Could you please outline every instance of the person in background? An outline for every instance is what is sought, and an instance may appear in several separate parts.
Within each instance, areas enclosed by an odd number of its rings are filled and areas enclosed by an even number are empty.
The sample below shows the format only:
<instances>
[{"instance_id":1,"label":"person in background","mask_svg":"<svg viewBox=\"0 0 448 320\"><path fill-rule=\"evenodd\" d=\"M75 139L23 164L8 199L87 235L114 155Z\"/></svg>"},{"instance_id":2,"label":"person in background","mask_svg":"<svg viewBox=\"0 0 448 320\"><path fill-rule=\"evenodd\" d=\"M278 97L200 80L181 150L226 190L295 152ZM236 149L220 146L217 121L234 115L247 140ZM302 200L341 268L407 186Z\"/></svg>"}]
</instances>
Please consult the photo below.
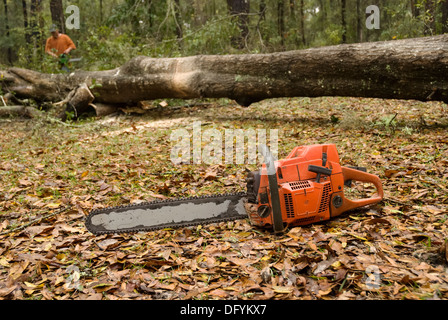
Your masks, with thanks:
<instances>
[{"instance_id":1,"label":"person in background","mask_svg":"<svg viewBox=\"0 0 448 320\"><path fill-rule=\"evenodd\" d=\"M68 35L60 33L56 25L53 24L49 30L51 35L46 41L45 52L51 56L59 59L60 68L65 71L69 71L67 66L68 60L68 55L72 50L77 49L75 45Z\"/></svg>"}]
</instances>

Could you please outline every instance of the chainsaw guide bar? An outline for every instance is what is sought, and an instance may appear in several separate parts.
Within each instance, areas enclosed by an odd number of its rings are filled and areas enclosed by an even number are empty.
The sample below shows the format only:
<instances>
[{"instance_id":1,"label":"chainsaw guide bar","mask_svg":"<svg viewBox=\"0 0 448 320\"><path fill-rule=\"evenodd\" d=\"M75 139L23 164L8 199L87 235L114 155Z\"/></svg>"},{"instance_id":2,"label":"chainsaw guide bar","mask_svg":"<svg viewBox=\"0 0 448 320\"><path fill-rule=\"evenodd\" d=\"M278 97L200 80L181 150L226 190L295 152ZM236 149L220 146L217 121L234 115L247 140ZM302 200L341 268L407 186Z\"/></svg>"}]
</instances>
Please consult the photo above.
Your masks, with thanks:
<instances>
[{"instance_id":1,"label":"chainsaw guide bar","mask_svg":"<svg viewBox=\"0 0 448 320\"><path fill-rule=\"evenodd\" d=\"M150 231L168 228L176 228L229 221L248 218L245 207L247 200L247 194L243 192L237 193L224 194L186 198L159 200L137 204L126 205L93 210L86 219L86 226L89 231L96 235L116 233L132 233L144 231Z\"/></svg>"}]
</instances>

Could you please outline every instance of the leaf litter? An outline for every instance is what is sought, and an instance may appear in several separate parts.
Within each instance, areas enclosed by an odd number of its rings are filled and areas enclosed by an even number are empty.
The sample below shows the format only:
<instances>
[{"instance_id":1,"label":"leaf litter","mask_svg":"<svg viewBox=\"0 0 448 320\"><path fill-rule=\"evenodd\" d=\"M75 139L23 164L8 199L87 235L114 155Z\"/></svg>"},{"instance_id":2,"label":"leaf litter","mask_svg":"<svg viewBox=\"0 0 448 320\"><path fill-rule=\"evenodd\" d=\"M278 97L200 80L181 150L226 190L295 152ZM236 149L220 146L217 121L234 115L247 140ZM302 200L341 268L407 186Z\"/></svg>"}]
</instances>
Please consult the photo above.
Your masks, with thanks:
<instances>
[{"instance_id":1,"label":"leaf litter","mask_svg":"<svg viewBox=\"0 0 448 320\"><path fill-rule=\"evenodd\" d=\"M444 103L392 100L324 97L265 100L243 109L230 101L215 101L206 108L170 108L137 116L118 116L100 120L85 120L77 127L42 124L35 120L10 119L1 121L0 200L0 299L307 299L448 299L447 244L448 194L448 145L446 107ZM292 228L277 237L267 230L254 228L245 220L176 229L167 229L145 233L93 236L84 227L84 217L94 208L177 197L244 191L246 171L256 169L257 165L197 164L174 165L170 160L171 131L181 127L191 133L193 121L199 121L218 130L229 128L279 129L279 158L286 156L294 146L315 143L336 143L343 165L362 165L382 179L386 199L381 204L348 213L325 223ZM369 186L357 185L349 189L355 196L369 193Z\"/></svg>"}]
</instances>

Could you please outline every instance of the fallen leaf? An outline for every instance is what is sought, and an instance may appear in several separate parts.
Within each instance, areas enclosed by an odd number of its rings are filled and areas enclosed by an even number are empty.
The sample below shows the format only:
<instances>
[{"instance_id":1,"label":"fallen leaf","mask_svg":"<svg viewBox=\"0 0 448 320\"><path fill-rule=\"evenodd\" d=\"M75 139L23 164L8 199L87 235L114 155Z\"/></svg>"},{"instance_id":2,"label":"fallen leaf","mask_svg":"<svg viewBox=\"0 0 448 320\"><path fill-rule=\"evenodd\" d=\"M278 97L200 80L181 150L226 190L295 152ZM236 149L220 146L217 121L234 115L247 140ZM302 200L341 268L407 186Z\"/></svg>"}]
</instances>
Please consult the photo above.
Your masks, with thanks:
<instances>
[{"instance_id":1,"label":"fallen leaf","mask_svg":"<svg viewBox=\"0 0 448 320\"><path fill-rule=\"evenodd\" d=\"M364 221L363 223L367 225L376 224L384 224L391 225L391 222L386 219L382 218L372 218L374 219L369 219Z\"/></svg>"},{"instance_id":2,"label":"fallen leaf","mask_svg":"<svg viewBox=\"0 0 448 320\"><path fill-rule=\"evenodd\" d=\"M114 247L119 241L116 239L106 239L99 242L97 242L97 244L101 249L106 250L107 250Z\"/></svg>"},{"instance_id":3,"label":"fallen leaf","mask_svg":"<svg viewBox=\"0 0 448 320\"><path fill-rule=\"evenodd\" d=\"M103 296L103 294L101 293L93 293L95 294L91 294L85 299L88 300L102 300Z\"/></svg>"},{"instance_id":4,"label":"fallen leaf","mask_svg":"<svg viewBox=\"0 0 448 320\"><path fill-rule=\"evenodd\" d=\"M390 178L394 177L398 175L400 171L392 169L387 169L384 171L384 175L388 178Z\"/></svg>"},{"instance_id":5,"label":"fallen leaf","mask_svg":"<svg viewBox=\"0 0 448 320\"><path fill-rule=\"evenodd\" d=\"M324 271L335 262L335 259L333 258L331 259L325 260L318 263L316 268L313 272L314 275L316 275Z\"/></svg>"},{"instance_id":6,"label":"fallen leaf","mask_svg":"<svg viewBox=\"0 0 448 320\"><path fill-rule=\"evenodd\" d=\"M14 290L18 288L18 285L13 285L13 286L2 288L0 290L0 297L5 297L11 294Z\"/></svg>"},{"instance_id":7,"label":"fallen leaf","mask_svg":"<svg viewBox=\"0 0 448 320\"><path fill-rule=\"evenodd\" d=\"M436 206L432 205L427 205L420 208L424 211L425 211L429 212L433 214L439 214L447 211L446 209L440 208Z\"/></svg>"},{"instance_id":8,"label":"fallen leaf","mask_svg":"<svg viewBox=\"0 0 448 320\"><path fill-rule=\"evenodd\" d=\"M293 289L291 287L281 286L272 286L273 291L276 293L281 293L286 294L291 293Z\"/></svg>"},{"instance_id":9,"label":"fallen leaf","mask_svg":"<svg viewBox=\"0 0 448 320\"><path fill-rule=\"evenodd\" d=\"M25 186L25 187L33 185L34 184L30 181L26 179L19 179L18 181L21 186Z\"/></svg>"},{"instance_id":10,"label":"fallen leaf","mask_svg":"<svg viewBox=\"0 0 448 320\"><path fill-rule=\"evenodd\" d=\"M209 292L209 294L213 296L216 296L223 299L228 297L229 295L229 293L222 289L215 289Z\"/></svg>"},{"instance_id":11,"label":"fallen leaf","mask_svg":"<svg viewBox=\"0 0 448 320\"><path fill-rule=\"evenodd\" d=\"M161 194L157 194L153 192L149 191L146 193L151 197L160 199L164 200L168 198L167 197Z\"/></svg>"},{"instance_id":12,"label":"fallen leaf","mask_svg":"<svg viewBox=\"0 0 448 320\"><path fill-rule=\"evenodd\" d=\"M49 203L44 207L47 207L53 209L59 208L62 204L63 203L59 203L59 202L57 203Z\"/></svg>"},{"instance_id":13,"label":"fallen leaf","mask_svg":"<svg viewBox=\"0 0 448 320\"><path fill-rule=\"evenodd\" d=\"M29 226L23 231L30 237L34 237L43 233L45 233L53 229L55 227L53 226Z\"/></svg>"}]
</instances>

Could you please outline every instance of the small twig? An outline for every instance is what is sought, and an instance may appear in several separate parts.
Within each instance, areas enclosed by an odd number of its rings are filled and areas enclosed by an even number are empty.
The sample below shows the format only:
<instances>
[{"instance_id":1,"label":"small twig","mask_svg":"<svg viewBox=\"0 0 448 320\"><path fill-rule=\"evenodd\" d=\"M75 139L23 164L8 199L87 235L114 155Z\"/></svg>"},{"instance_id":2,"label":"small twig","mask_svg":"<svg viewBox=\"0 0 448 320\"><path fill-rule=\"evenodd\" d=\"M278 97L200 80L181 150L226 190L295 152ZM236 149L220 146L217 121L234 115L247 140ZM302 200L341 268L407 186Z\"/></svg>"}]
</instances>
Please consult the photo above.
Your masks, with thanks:
<instances>
[{"instance_id":1,"label":"small twig","mask_svg":"<svg viewBox=\"0 0 448 320\"><path fill-rule=\"evenodd\" d=\"M63 208L39 218L37 218L21 226L14 228L8 230L0 233L0 237L1 236L14 232L22 230L35 223L47 219L65 211L71 208L71 207L69 204L67 207Z\"/></svg>"},{"instance_id":2,"label":"small twig","mask_svg":"<svg viewBox=\"0 0 448 320\"><path fill-rule=\"evenodd\" d=\"M46 121L49 123L53 124L55 123L68 127L82 127L82 125L76 125L64 122L58 119L53 117L47 116L45 120Z\"/></svg>"},{"instance_id":3,"label":"small twig","mask_svg":"<svg viewBox=\"0 0 448 320\"><path fill-rule=\"evenodd\" d=\"M0 95L2 101L5 107L7 106L7 105L3 97L3 95Z\"/></svg>"}]
</instances>

